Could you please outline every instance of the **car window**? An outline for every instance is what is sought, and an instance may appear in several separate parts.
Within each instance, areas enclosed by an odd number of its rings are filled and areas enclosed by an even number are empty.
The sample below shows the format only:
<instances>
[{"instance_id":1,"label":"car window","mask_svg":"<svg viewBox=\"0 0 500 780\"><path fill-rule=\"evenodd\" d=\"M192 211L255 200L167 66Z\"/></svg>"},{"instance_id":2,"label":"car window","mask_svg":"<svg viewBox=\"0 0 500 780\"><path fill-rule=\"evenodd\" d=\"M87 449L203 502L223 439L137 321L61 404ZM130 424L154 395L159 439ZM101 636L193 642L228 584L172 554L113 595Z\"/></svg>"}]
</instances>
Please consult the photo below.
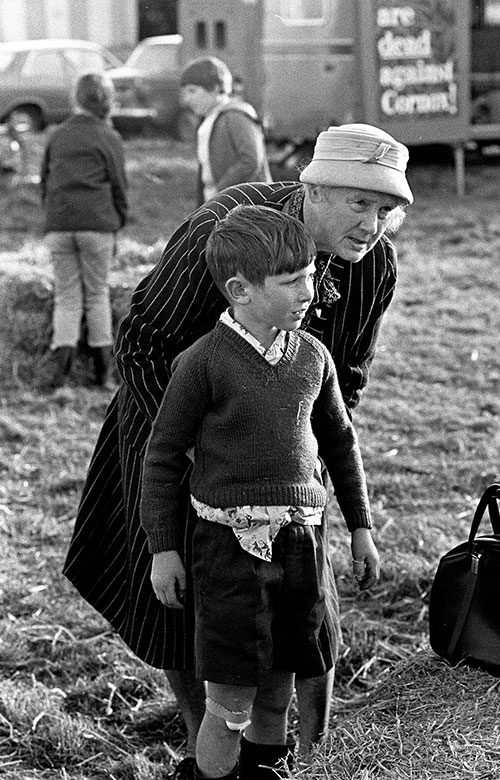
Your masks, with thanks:
<instances>
[{"instance_id":1,"label":"car window","mask_svg":"<svg viewBox=\"0 0 500 780\"><path fill-rule=\"evenodd\" d=\"M82 49L83 50L77 50L69 49L64 52L65 57L69 60L71 64L78 73L87 72L99 72L105 69L105 63L101 53Z\"/></svg>"},{"instance_id":2,"label":"car window","mask_svg":"<svg viewBox=\"0 0 500 780\"><path fill-rule=\"evenodd\" d=\"M13 61L15 56L14 52L5 51L7 52L0 52L0 73L6 71L9 67Z\"/></svg>"},{"instance_id":3,"label":"car window","mask_svg":"<svg viewBox=\"0 0 500 780\"><path fill-rule=\"evenodd\" d=\"M158 71L172 69L176 69L178 65L178 47L174 45L166 45L156 44L136 48L130 56L126 64L131 67L146 71Z\"/></svg>"},{"instance_id":4,"label":"car window","mask_svg":"<svg viewBox=\"0 0 500 780\"><path fill-rule=\"evenodd\" d=\"M122 68L123 62L110 52L106 50L102 52L102 56L104 61L105 69L110 69L120 67Z\"/></svg>"},{"instance_id":5,"label":"car window","mask_svg":"<svg viewBox=\"0 0 500 780\"><path fill-rule=\"evenodd\" d=\"M83 49L67 49L64 54L78 72L99 72L108 69L115 68L121 65L121 62L111 54L105 51L95 51Z\"/></svg>"},{"instance_id":6,"label":"car window","mask_svg":"<svg viewBox=\"0 0 500 780\"><path fill-rule=\"evenodd\" d=\"M44 52L37 52L31 51L28 55L22 68L22 76L39 76L43 74L44 80L48 83L53 80L59 82L64 78L65 69L63 60L61 56L58 52L42 51Z\"/></svg>"}]
</instances>

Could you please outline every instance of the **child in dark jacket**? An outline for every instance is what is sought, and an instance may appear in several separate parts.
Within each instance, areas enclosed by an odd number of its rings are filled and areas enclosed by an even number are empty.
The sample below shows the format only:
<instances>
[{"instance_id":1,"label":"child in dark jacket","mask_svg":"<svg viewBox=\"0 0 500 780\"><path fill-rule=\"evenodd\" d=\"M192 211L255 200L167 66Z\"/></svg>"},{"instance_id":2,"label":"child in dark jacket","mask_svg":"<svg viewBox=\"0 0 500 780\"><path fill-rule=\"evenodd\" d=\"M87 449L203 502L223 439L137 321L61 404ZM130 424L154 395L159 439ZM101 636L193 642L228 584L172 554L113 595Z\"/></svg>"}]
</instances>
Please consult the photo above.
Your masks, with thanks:
<instances>
[{"instance_id":1,"label":"child in dark jacket","mask_svg":"<svg viewBox=\"0 0 500 780\"><path fill-rule=\"evenodd\" d=\"M344 405L332 359L327 349L314 337L299 328L312 301L315 248L302 223L291 216L263 206L239 206L215 227L206 245L206 261L215 282L231 304L215 327L178 357L150 437L145 458L141 514L153 560L151 579L157 599L170 608L182 608L186 576L179 552L182 541L182 485L186 452L194 447L194 464L190 481L191 500L199 516L193 539L193 577L196 618L196 671L207 687L206 712L197 740L195 777L235 778L242 731L239 779L276 776L261 765L275 767L291 750L286 741L286 715L293 689L294 674L316 678L333 666L324 638L330 630L326 554L321 527L326 499L319 458L324 461L352 539L352 551L363 587L369 587L379 576L378 554L370 534L371 520L364 472L357 438Z\"/></svg>"},{"instance_id":2,"label":"child in dark jacket","mask_svg":"<svg viewBox=\"0 0 500 780\"><path fill-rule=\"evenodd\" d=\"M50 368L46 383L51 387L58 387L66 381L79 339L83 313L87 328L87 339L93 358L95 384L107 386L111 365L111 354L113 341L111 304L108 277L115 250L117 231L125 225L127 217L127 187L123 143L119 135L108 123L114 95L113 84L107 75L99 73L85 73L77 80L74 92L74 109L71 116L52 132L45 149L41 167L41 191L47 244L50 252L54 278L54 305Z\"/></svg>"}]
</instances>

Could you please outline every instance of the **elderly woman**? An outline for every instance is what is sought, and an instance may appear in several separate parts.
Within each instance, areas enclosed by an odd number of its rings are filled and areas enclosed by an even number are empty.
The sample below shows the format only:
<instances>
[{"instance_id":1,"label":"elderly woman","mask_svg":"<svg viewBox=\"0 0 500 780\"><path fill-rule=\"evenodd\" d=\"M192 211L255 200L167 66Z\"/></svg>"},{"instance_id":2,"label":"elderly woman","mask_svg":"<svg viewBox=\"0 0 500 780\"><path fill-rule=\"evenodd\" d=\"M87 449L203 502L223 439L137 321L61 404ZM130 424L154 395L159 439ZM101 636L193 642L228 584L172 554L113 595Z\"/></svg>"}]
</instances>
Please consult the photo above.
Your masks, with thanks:
<instances>
[{"instance_id":1,"label":"elderly woman","mask_svg":"<svg viewBox=\"0 0 500 780\"><path fill-rule=\"evenodd\" d=\"M64 572L87 600L106 617L138 656L153 666L164 668L188 727L187 756L177 769L177 778L194 777L194 746L203 711L203 681L197 680L193 664L193 605L189 578L184 610L168 609L156 600L149 578L151 559L139 514L144 449L169 378L173 358L213 327L227 303L216 289L205 262L205 246L213 226L238 204L263 204L302 219L316 245L316 294L304 326L328 347L335 361L344 402L349 412L355 408L367 383L381 321L393 297L397 276L395 247L386 234L398 228L413 197L405 175L409 150L385 132L370 125L354 124L330 128L319 135L311 162L301 173L300 182L244 184L228 188L184 221L168 242L156 268L136 288L129 312L120 325L116 352L122 384L109 410L91 463ZM296 681L299 704L301 748L307 749L327 730L333 673L331 669L317 679ZM253 711L252 724L245 731L240 760L240 777L268 778L261 765L274 766L287 751L287 745L271 744L266 729L266 708L273 708L273 702L262 701ZM338 603L332 573L324 584L328 608L322 635L326 671L338 652L339 630ZM186 535L181 553L189 573L191 532L196 519L189 507L189 487L186 479ZM368 548L355 565L362 582L371 579L376 564Z\"/></svg>"},{"instance_id":2,"label":"elderly woman","mask_svg":"<svg viewBox=\"0 0 500 780\"><path fill-rule=\"evenodd\" d=\"M93 357L95 384L105 386L108 380L113 340L108 275L115 249L116 233L126 223L127 211L126 179L123 148L120 136L113 130L108 121L114 95L113 83L105 74L87 72L77 80L74 93L74 110L69 118L52 133L44 152L41 170L41 190L45 219L46 241L50 252L54 278L54 298L53 329L48 386L60 387L68 375L79 339L83 313L86 321L88 343Z\"/></svg>"}]
</instances>

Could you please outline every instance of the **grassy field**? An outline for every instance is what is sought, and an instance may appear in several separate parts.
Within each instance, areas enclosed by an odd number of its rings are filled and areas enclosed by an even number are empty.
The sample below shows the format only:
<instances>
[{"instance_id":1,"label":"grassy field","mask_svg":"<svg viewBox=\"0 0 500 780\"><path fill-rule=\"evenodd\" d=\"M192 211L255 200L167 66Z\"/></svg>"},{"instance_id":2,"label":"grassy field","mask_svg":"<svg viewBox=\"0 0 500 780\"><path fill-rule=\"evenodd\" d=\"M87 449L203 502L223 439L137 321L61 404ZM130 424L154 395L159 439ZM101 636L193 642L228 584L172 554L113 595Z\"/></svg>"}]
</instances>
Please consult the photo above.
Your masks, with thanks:
<instances>
[{"instance_id":1,"label":"grassy field","mask_svg":"<svg viewBox=\"0 0 500 780\"><path fill-rule=\"evenodd\" d=\"M400 281L397 296L383 327L371 382L356 417L366 467L383 573L379 585L369 594L358 594L350 575L349 539L336 514L331 517L332 551L337 565L344 635L329 739L294 772L296 778L343 780L480 780L499 778L500 746L498 680L480 671L449 668L429 650L427 631L428 593L440 554L465 538L481 490L499 478L500 421L500 286L498 268L500 254L499 165L492 160L467 165L467 194L460 200L455 196L453 167L435 162L412 164L409 174L416 200L399 235ZM164 780L183 750L185 734L163 674L139 662L60 575L88 462L110 395L74 384L51 395L41 394L30 381L23 380L23 361L32 361L46 346L44 333L34 347L32 338L3 376L0 413L0 546L2 550L0 638L0 775L8 780ZM167 236L193 205L195 167L191 147L166 140L143 139L126 141L133 217L121 239L115 271L125 277L155 260ZM36 183L28 177L36 171L40 144L34 144L25 181L0 182L0 289L14 267L43 274L49 270L41 241L41 216ZM294 708L289 726L297 728Z\"/></svg>"}]
</instances>

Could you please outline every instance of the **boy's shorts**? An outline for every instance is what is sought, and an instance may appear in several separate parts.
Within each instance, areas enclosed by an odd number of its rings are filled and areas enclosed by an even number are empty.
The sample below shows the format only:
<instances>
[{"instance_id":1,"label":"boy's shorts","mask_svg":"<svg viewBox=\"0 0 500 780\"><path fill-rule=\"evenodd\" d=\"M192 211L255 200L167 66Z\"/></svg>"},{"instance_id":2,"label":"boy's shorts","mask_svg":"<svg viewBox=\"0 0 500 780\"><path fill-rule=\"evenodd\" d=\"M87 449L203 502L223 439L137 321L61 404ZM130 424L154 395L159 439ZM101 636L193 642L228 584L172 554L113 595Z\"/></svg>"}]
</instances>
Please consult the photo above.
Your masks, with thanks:
<instances>
[{"instance_id":1,"label":"boy's shorts","mask_svg":"<svg viewBox=\"0 0 500 780\"><path fill-rule=\"evenodd\" d=\"M194 531L192 572L195 601L195 652L197 677L211 682L243 686L257 686L262 676L274 669L290 671L301 677L317 677L331 669L336 658L338 633L338 603L334 581L328 566L323 526L308 526L292 523L282 528L273 544L273 558L271 562L263 561L243 550L230 527L200 519Z\"/></svg>"}]
</instances>

